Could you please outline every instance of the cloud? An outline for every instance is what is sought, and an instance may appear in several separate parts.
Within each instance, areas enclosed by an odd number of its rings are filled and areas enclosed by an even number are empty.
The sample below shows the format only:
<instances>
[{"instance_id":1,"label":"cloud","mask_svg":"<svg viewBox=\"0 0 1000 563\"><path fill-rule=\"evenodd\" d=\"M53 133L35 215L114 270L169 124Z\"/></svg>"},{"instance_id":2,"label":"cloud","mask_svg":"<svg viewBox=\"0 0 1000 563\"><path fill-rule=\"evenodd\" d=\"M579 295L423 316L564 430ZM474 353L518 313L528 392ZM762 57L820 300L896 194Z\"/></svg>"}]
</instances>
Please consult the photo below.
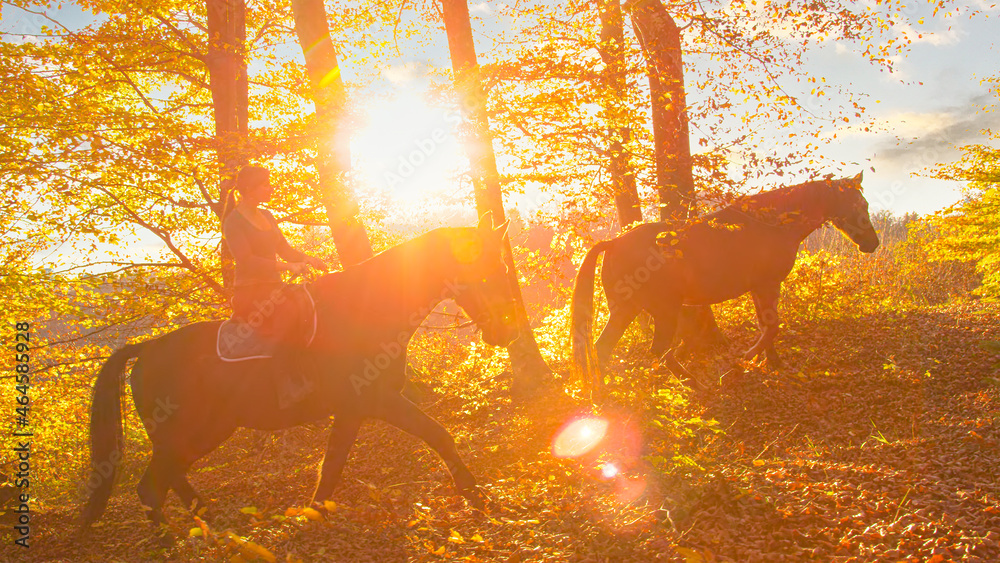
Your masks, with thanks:
<instances>
[{"instance_id":1,"label":"cloud","mask_svg":"<svg viewBox=\"0 0 1000 563\"><path fill-rule=\"evenodd\" d=\"M412 62L408 62L401 65L392 65L382 70L382 76L391 83L403 83L413 81L424 74L423 70L418 63Z\"/></svg>"},{"instance_id":2,"label":"cloud","mask_svg":"<svg viewBox=\"0 0 1000 563\"><path fill-rule=\"evenodd\" d=\"M914 43L926 43L935 46L950 45L958 42L962 34L961 30L955 25L951 25L946 29L938 31L934 31L923 29L916 29L910 22L904 22L894 26L893 30L897 36L908 40Z\"/></svg>"},{"instance_id":3,"label":"cloud","mask_svg":"<svg viewBox=\"0 0 1000 563\"><path fill-rule=\"evenodd\" d=\"M485 15L491 15L493 12L491 6L486 2L481 2L470 5L470 12Z\"/></svg>"},{"instance_id":4,"label":"cloud","mask_svg":"<svg viewBox=\"0 0 1000 563\"><path fill-rule=\"evenodd\" d=\"M982 110L986 106L995 101L990 92L972 96L962 105L945 107L936 111L917 113L897 113L885 119L883 124L897 136L895 140L886 140L876 145L874 162L877 166L905 172L914 172L957 158L959 146L985 141L983 129L1000 130L1000 112Z\"/></svg>"}]
</instances>

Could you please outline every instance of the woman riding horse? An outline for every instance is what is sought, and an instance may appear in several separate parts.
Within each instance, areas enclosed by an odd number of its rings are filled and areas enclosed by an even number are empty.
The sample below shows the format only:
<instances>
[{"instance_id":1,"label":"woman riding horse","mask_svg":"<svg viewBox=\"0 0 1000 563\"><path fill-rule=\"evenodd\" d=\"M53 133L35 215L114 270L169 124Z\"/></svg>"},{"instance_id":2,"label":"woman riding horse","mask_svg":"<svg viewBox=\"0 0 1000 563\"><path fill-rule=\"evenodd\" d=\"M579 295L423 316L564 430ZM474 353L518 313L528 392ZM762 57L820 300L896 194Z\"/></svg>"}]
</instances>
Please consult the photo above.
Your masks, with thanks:
<instances>
[{"instance_id":1,"label":"woman riding horse","mask_svg":"<svg viewBox=\"0 0 1000 563\"><path fill-rule=\"evenodd\" d=\"M325 272L329 269L322 260L293 248L284 237L273 215L259 205L269 202L274 190L268 169L256 166L246 166L238 173L235 190L242 196L234 209L225 218L222 225L223 237L235 261L234 295L232 299L233 317L254 326L258 335L271 341L276 346L275 357L280 360L276 363L286 371L279 391L284 407L295 401L294 385L290 385L296 358L302 358L295 350L302 345L300 331L302 312L297 309L293 291L296 286L284 283L281 277L281 271L289 271L295 274L306 274L309 265ZM279 255L285 262L277 261Z\"/></svg>"},{"instance_id":2,"label":"woman riding horse","mask_svg":"<svg viewBox=\"0 0 1000 563\"><path fill-rule=\"evenodd\" d=\"M88 497L82 516L84 526L96 521L105 510L124 457L123 383L128 362L135 357L128 381L132 399L152 446L152 454L136 489L152 523L165 524L162 508L170 489L197 512L204 504L186 476L193 464L223 443L239 427L269 431L333 419L313 498L318 503L332 496L362 423L369 418L381 419L423 440L439 455L450 472L457 491L475 506L483 506L485 498L469 468L464 464L449 431L400 394L406 381L406 347L428 313L444 299L453 299L481 330L483 343L507 347L517 336L516 305L502 253L508 222L496 227L488 213L476 227L439 228L389 249L345 271L322 276L309 286L316 306L316 332L305 353L316 359L312 390L289 408L282 408L272 389L277 359L259 359L238 363L221 361L216 350L220 321L195 323L149 339L125 345L114 352L102 366L95 381L90 423L91 473L83 487Z\"/></svg>"}]
</instances>

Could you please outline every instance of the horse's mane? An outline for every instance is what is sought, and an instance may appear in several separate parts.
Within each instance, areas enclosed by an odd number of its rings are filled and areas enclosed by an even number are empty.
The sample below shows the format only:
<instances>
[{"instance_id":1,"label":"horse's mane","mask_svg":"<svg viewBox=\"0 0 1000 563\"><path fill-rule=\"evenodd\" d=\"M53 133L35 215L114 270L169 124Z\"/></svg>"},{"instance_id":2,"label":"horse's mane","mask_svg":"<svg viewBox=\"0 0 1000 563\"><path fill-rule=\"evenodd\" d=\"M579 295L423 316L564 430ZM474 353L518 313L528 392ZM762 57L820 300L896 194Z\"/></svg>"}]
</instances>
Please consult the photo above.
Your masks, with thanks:
<instances>
[{"instance_id":1,"label":"horse's mane","mask_svg":"<svg viewBox=\"0 0 1000 563\"><path fill-rule=\"evenodd\" d=\"M776 206L790 203L795 204L800 204L802 199L811 196L815 196L816 192L830 185L826 180L812 180L803 183L781 187L739 197L731 205L737 205L745 202L757 206Z\"/></svg>"},{"instance_id":2,"label":"horse's mane","mask_svg":"<svg viewBox=\"0 0 1000 563\"><path fill-rule=\"evenodd\" d=\"M848 179L833 179L823 178L789 186L785 186L757 193L742 196L722 209L731 211L748 210L754 210L770 212L780 212L794 211L807 215L823 215L830 201L827 196L838 191L831 188Z\"/></svg>"},{"instance_id":3,"label":"horse's mane","mask_svg":"<svg viewBox=\"0 0 1000 563\"><path fill-rule=\"evenodd\" d=\"M373 283L390 276L402 274L416 266L424 265L427 249L442 245L451 238L459 227L440 227L424 233L386 249L359 263L347 267L341 271L324 274L314 281L313 285L320 290L335 284L344 282L351 278L359 277Z\"/></svg>"}]
</instances>

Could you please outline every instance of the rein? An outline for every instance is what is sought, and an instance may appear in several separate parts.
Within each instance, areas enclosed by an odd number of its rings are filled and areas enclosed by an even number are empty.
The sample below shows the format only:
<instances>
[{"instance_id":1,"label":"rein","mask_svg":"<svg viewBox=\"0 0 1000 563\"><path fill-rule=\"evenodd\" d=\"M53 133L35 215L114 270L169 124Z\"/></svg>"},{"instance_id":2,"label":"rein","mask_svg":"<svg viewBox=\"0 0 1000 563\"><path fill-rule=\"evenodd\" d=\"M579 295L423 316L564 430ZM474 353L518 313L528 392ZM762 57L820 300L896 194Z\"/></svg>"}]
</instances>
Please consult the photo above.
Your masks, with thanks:
<instances>
[{"instance_id":1,"label":"rein","mask_svg":"<svg viewBox=\"0 0 1000 563\"><path fill-rule=\"evenodd\" d=\"M422 325L418 328L426 330L449 330L466 328L475 324L473 320L470 319L463 323L446 326L426 326ZM445 313L442 312L434 314L452 317L458 319L465 318L465 315L461 314Z\"/></svg>"}]
</instances>

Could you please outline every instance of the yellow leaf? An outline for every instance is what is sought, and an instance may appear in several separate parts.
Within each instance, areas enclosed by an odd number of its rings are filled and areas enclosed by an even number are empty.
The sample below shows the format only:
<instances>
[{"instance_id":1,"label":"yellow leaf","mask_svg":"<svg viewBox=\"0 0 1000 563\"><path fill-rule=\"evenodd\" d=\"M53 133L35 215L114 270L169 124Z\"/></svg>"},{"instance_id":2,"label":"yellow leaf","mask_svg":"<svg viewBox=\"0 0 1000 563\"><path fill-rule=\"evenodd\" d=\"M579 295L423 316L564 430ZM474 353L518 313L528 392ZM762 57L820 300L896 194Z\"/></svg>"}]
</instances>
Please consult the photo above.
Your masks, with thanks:
<instances>
[{"instance_id":1,"label":"yellow leaf","mask_svg":"<svg viewBox=\"0 0 1000 563\"><path fill-rule=\"evenodd\" d=\"M433 551L434 554L440 556L444 555L446 551L446 546L442 546L437 549Z\"/></svg>"},{"instance_id":2,"label":"yellow leaf","mask_svg":"<svg viewBox=\"0 0 1000 563\"><path fill-rule=\"evenodd\" d=\"M323 505L328 512L332 512L336 510L338 508L337 507L336 503L332 501L327 500L323 502Z\"/></svg>"},{"instance_id":3,"label":"yellow leaf","mask_svg":"<svg viewBox=\"0 0 1000 563\"><path fill-rule=\"evenodd\" d=\"M192 537L202 537L204 534L203 530L199 527L195 527L197 528L191 528L189 531L189 536Z\"/></svg>"},{"instance_id":4,"label":"yellow leaf","mask_svg":"<svg viewBox=\"0 0 1000 563\"><path fill-rule=\"evenodd\" d=\"M675 550L685 557L685 563L705 563L704 557L697 551L693 549L687 548L679 547Z\"/></svg>"},{"instance_id":5,"label":"yellow leaf","mask_svg":"<svg viewBox=\"0 0 1000 563\"><path fill-rule=\"evenodd\" d=\"M306 516L309 520L318 521L324 520L322 516L317 510L307 507L302 510L302 514Z\"/></svg>"},{"instance_id":6,"label":"yellow leaf","mask_svg":"<svg viewBox=\"0 0 1000 563\"><path fill-rule=\"evenodd\" d=\"M240 513L241 512L245 514L258 514L258 509L254 506L250 506L248 507L244 507L240 509Z\"/></svg>"},{"instance_id":7,"label":"yellow leaf","mask_svg":"<svg viewBox=\"0 0 1000 563\"><path fill-rule=\"evenodd\" d=\"M245 548L269 563L275 563L276 557L268 550L262 546L253 542L246 542Z\"/></svg>"},{"instance_id":8,"label":"yellow leaf","mask_svg":"<svg viewBox=\"0 0 1000 563\"><path fill-rule=\"evenodd\" d=\"M465 540L458 531L452 530L449 538L448 539L449 542L460 544L464 544Z\"/></svg>"},{"instance_id":9,"label":"yellow leaf","mask_svg":"<svg viewBox=\"0 0 1000 563\"><path fill-rule=\"evenodd\" d=\"M471 541L478 542L482 542L485 540L477 533L470 538Z\"/></svg>"},{"instance_id":10,"label":"yellow leaf","mask_svg":"<svg viewBox=\"0 0 1000 563\"><path fill-rule=\"evenodd\" d=\"M753 465L758 467L761 466L765 465L766 461L764 460L757 459L753 460Z\"/></svg>"}]
</instances>

